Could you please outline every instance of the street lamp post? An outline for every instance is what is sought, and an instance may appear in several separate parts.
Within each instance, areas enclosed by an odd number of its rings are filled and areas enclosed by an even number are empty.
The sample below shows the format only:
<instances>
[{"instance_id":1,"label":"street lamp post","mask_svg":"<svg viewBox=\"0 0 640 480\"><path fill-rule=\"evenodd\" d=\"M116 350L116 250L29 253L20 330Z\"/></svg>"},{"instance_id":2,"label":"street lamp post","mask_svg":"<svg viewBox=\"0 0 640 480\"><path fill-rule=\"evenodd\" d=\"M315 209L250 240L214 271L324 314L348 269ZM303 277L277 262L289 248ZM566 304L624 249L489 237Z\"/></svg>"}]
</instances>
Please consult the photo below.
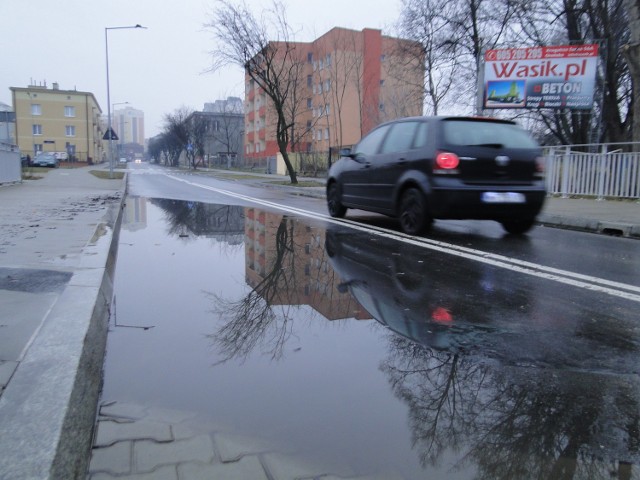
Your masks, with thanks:
<instances>
[{"instance_id":1,"label":"street lamp post","mask_svg":"<svg viewBox=\"0 0 640 480\"><path fill-rule=\"evenodd\" d=\"M124 29L133 29L140 28L147 29L139 24L129 26L105 27L105 40L106 62L107 99L108 115L108 128L107 133L109 137L109 164L110 178L113 178L113 160L112 133L111 110L110 95L109 72L109 63L108 40L108 34L109 30Z\"/></svg>"}]
</instances>

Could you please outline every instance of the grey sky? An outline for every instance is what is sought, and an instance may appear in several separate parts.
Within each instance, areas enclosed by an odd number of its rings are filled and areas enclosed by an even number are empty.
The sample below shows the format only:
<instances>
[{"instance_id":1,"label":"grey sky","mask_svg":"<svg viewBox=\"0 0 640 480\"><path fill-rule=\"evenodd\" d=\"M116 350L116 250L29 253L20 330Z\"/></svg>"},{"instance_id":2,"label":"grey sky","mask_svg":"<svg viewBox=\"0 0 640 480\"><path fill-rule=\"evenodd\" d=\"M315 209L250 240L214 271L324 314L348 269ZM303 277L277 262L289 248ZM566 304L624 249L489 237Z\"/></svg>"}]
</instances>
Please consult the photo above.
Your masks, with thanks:
<instances>
[{"instance_id":1,"label":"grey sky","mask_svg":"<svg viewBox=\"0 0 640 480\"><path fill-rule=\"evenodd\" d=\"M108 1L82 0L0 0L0 43L2 50L0 61L0 102L12 104L10 87L25 87L32 82L36 84L57 82L61 89L75 89L94 93L103 111L107 113L105 27L124 26L139 24L149 28L145 30L110 30L108 34L111 104L129 101L129 106L145 111L145 133L148 138L160 132L163 116L182 106L201 110L204 103L232 95L241 96L243 91L243 73L235 67L220 73L202 73L209 67L212 36L203 26L216 5L215 0L112 0ZM400 0L369 0L365 1L323 0L314 3L307 0L286 0L288 18L299 41L310 41L335 26L358 29L379 28L386 32L399 16ZM246 0L257 15L272 2L267 0Z\"/></svg>"}]
</instances>

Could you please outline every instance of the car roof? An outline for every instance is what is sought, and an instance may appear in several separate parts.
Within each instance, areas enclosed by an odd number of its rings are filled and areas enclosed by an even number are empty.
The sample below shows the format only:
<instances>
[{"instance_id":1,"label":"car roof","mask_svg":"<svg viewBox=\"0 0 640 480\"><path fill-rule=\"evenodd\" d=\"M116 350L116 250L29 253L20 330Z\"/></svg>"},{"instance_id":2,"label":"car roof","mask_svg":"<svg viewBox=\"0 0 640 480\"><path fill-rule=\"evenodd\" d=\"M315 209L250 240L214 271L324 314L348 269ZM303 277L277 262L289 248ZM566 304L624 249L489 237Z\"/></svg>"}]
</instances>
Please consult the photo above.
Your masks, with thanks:
<instances>
[{"instance_id":1,"label":"car roof","mask_svg":"<svg viewBox=\"0 0 640 480\"><path fill-rule=\"evenodd\" d=\"M409 117L404 117L398 118L382 123L376 127L406 121L438 121L460 120L477 121L481 121L510 124L514 124L517 122L510 120L491 117L477 116L413 116Z\"/></svg>"}]
</instances>

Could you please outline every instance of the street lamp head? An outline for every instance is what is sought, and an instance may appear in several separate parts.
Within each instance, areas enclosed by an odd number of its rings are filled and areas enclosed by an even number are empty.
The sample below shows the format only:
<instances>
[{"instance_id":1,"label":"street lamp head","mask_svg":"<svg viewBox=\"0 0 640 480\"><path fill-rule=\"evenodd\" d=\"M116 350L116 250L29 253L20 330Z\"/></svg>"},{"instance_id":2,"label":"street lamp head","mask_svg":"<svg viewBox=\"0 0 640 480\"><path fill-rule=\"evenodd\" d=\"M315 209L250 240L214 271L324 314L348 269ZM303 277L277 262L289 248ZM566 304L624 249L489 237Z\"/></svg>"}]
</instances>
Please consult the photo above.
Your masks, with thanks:
<instances>
[{"instance_id":1,"label":"street lamp head","mask_svg":"<svg viewBox=\"0 0 640 480\"><path fill-rule=\"evenodd\" d=\"M137 29L135 28L147 29L147 27L145 27L139 24L135 24L137 25L121 26L109 27L105 27L105 30L124 29Z\"/></svg>"}]
</instances>

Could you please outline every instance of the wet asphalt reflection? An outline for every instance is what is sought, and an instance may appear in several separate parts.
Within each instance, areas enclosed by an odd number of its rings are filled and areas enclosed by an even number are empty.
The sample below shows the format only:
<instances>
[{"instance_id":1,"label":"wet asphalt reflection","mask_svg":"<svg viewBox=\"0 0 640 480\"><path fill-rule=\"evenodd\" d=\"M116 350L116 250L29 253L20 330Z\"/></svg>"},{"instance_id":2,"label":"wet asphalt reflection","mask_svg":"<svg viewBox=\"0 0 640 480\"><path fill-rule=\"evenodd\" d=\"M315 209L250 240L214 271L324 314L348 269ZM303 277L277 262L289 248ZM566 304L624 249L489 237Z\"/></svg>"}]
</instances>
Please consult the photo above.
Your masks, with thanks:
<instances>
[{"instance_id":1,"label":"wet asphalt reflection","mask_svg":"<svg viewBox=\"0 0 640 480\"><path fill-rule=\"evenodd\" d=\"M637 478L640 443L639 334L634 306L622 300L594 300L592 293L577 289L571 296L551 282L356 232L256 208L130 197L120 238L115 284L116 294L110 328L102 402L122 402L193 412L213 420L218 428L267 441L275 450L297 455L335 475L389 478L578 478L583 479Z\"/></svg>"}]
</instances>

